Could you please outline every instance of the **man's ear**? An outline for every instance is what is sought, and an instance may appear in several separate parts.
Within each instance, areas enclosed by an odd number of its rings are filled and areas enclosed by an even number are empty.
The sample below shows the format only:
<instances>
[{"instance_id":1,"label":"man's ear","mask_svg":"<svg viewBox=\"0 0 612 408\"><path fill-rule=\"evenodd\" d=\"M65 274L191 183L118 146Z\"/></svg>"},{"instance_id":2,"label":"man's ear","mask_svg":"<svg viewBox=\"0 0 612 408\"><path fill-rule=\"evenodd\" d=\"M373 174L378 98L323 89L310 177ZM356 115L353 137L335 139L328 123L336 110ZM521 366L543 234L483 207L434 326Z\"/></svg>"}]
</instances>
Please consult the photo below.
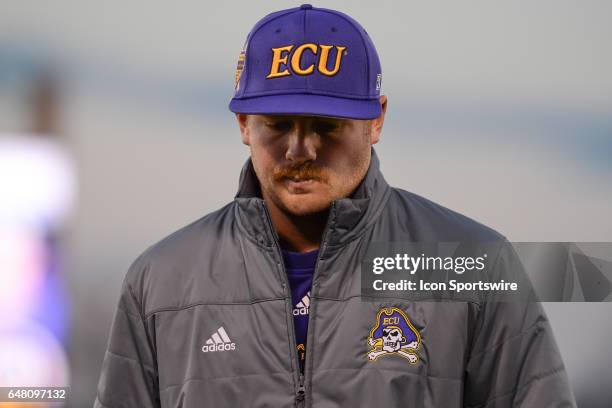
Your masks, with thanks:
<instances>
[{"instance_id":1,"label":"man's ear","mask_svg":"<svg viewBox=\"0 0 612 408\"><path fill-rule=\"evenodd\" d=\"M248 115L246 114L236 113L235 115L240 129L242 141L244 145L250 146L250 137L249 130L247 126L248 119Z\"/></svg>"},{"instance_id":2,"label":"man's ear","mask_svg":"<svg viewBox=\"0 0 612 408\"><path fill-rule=\"evenodd\" d=\"M370 135L370 140L371 144L375 144L379 141L383 126L387 107L387 97L383 94L379 99L381 106L381 113L379 117L374 119L370 121L371 130Z\"/></svg>"}]
</instances>

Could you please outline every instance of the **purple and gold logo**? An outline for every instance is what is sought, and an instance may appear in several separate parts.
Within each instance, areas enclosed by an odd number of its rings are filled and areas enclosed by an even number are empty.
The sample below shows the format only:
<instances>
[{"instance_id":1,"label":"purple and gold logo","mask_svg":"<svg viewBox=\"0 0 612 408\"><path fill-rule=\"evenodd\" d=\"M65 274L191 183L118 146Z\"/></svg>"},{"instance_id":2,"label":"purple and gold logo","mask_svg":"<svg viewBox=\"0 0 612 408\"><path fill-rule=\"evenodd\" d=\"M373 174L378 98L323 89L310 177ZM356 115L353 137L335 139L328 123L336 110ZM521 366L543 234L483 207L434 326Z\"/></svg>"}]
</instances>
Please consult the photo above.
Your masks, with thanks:
<instances>
[{"instance_id":1,"label":"purple and gold logo","mask_svg":"<svg viewBox=\"0 0 612 408\"><path fill-rule=\"evenodd\" d=\"M295 45L289 45L272 49L271 67L266 79L276 78L293 75L310 75L317 71L322 74L328 76L335 76L340 70L343 57L346 53L346 46L321 45L310 43L306 43L295 47ZM307 51L317 58L317 64L313 63L307 66L303 66L303 57ZM330 54L334 54L333 58L333 67L329 66Z\"/></svg>"},{"instance_id":2,"label":"purple and gold logo","mask_svg":"<svg viewBox=\"0 0 612 408\"><path fill-rule=\"evenodd\" d=\"M370 349L367 355L369 361L374 361L383 356L388 355L397 355L407 359L410 364L417 364L419 358L418 353L421 343L420 333L412 324L404 311L395 307L383 308L378 312L374 326L371 330L367 341Z\"/></svg>"},{"instance_id":3,"label":"purple and gold logo","mask_svg":"<svg viewBox=\"0 0 612 408\"><path fill-rule=\"evenodd\" d=\"M244 69L245 63L245 49L243 48L244 49L240 52L237 64L235 75L235 91L239 90L241 75Z\"/></svg>"}]
</instances>

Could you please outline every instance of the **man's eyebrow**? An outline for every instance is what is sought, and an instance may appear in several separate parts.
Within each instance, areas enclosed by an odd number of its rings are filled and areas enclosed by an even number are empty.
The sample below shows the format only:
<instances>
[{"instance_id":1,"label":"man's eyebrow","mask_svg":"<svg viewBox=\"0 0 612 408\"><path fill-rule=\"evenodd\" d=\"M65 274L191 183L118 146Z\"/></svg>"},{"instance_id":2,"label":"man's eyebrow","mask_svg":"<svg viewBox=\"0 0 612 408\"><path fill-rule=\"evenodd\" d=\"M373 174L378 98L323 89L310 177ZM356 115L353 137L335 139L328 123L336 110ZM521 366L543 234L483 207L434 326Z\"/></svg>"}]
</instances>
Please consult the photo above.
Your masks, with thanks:
<instances>
[{"instance_id":1,"label":"man's eyebrow","mask_svg":"<svg viewBox=\"0 0 612 408\"><path fill-rule=\"evenodd\" d=\"M348 122L348 121L343 119L337 118L321 118L320 122L326 125L331 125L338 128L345 126Z\"/></svg>"},{"instance_id":2,"label":"man's eyebrow","mask_svg":"<svg viewBox=\"0 0 612 408\"><path fill-rule=\"evenodd\" d=\"M261 115L264 120L291 120L295 118L294 116L286 115L276 115L272 116L268 115Z\"/></svg>"}]
</instances>

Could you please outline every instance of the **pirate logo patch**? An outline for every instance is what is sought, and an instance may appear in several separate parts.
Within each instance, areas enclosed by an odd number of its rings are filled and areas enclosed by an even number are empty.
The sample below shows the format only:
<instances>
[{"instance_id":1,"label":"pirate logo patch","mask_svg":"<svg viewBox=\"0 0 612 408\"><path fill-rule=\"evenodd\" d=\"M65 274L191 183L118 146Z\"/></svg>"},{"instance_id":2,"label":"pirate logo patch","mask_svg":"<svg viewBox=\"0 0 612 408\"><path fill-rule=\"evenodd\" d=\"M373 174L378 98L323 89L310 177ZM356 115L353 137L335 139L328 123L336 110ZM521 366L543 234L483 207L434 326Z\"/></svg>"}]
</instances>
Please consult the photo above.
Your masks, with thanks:
<instances>
[{"instance_id":1,"label":"pirate logo patch","mask_svg":"<svg viewBox=\"0 0 612 408\"><path fill-rule=\"evenodd\" d=\"M397 355L407 359L410 364L417 364L419 357L417 353L420 349L421 341L420 333L412 324L404 311L395 307L383 308L378 312L374 326L371 330L367 340L370 350L367 355L369 361L374 361L383 356L388 355Z\"/></svg>"}]
</instances>

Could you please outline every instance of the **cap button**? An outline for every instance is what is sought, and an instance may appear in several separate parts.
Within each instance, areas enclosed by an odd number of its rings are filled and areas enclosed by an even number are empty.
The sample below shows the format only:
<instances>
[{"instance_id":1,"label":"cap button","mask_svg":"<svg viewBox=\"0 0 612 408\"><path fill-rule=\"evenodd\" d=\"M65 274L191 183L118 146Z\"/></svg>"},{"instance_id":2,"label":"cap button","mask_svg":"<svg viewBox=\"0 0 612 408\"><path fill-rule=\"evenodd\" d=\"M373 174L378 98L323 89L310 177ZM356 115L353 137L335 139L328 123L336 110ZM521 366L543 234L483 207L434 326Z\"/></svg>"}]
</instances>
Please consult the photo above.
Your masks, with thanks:
<instances>
[{"instance_id":1,"label":"cap button","mask_svg":"<svg viewBox=\"0 0 612 408\"><path fill-rule=\"evenodd\" d=\"M313 8L314 7L310 4L303 4L299 7L304 10L309 10Z\"/></svg>"}]
</instances>

